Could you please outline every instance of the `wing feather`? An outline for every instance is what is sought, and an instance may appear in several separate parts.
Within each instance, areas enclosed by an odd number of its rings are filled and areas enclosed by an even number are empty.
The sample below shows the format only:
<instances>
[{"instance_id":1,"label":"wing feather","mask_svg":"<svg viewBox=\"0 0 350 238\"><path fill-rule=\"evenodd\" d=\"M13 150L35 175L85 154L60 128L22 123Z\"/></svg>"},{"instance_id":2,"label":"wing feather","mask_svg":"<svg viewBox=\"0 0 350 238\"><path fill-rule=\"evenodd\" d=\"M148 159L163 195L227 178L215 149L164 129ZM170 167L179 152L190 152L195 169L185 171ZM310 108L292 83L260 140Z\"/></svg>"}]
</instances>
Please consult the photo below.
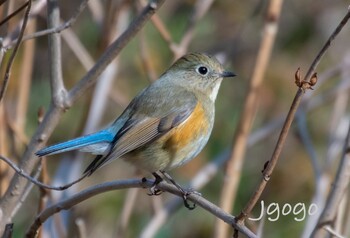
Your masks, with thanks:
<instances>
[{"instance_id":1,"label":"wing feather","mask_svg":"<svg viewBox=\"0 0 350 238\"><path fill-rule=\"evenodd\" d=\"M176 86L173 83L169 85L162 83L157 80L156 82L136 96L121 116L126 117L124 125L118 131L110 145L110 151L103 155L98 155L88 167L85 172L91 174L97 169L113 160L145 145L152 142L165 134L188 119L197 104L197 99L195 95L182 87ZM170 99L165 101L159 100L166 93ZM121 121L118 118L116 122Z\"/></svg>"},{"instance_id":2,"label":"wing feather","mask_svg":"<svg viewBox=\"0 0 350 238\"><path fill-rule=\"evenodd\" d=\"M161 118L155 118L147 117L140 120L130 119L125 125L116 136L115 143L110 152L103 157L97 156L90 166L86 169L85 173L91 174L97 169L113 160L122 156L151 142L165 134L178 125L182 123L188 119L195 107L194 105L188 108L173 112Z\"/></svg>"}]
</instances>

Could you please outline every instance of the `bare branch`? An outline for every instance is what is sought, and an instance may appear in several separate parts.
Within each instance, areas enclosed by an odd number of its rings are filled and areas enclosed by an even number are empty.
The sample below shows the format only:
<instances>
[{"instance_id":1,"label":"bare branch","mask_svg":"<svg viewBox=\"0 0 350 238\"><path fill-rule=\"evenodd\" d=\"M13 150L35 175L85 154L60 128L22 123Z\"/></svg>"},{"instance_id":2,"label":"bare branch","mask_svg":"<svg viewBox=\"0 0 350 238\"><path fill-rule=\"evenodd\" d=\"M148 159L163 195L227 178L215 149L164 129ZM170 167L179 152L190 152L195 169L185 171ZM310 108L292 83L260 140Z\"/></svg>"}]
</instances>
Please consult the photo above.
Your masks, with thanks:
<instances>
[{"instance_id":1,"label":"bare branch","mask_svg":"<svg viewBox=\"0 0 350 238\"><path fill-rule=\"evenodd\" d=\"M111 44L105 52L96 63L92 69L76 84L69 93L69 104L70 104L82 95L90 86L94 84L102 72L107 66L120 52L125 46L136 34L161 5L163 4L165 0L153 0L147 5L140 15L122 35L115 41Z\"/></svg>"},{"instance_id":2,"label":"bare branch","mask_svg":"<svg viewBox=\"0 0 350 238\"><path fill-rule=\"evenodd\" d=\"M315 178L315 182L321 178L322 174L321 166L318 159L316 152L316 151L312 142L306 122L306 114L304 110L299 110L296 115L297 126L298 132L299 133L302 144L305 148L309 155L313 169Z\"/></svg>"},{"instance_id":3,"label":"bare branch","mask_svg":"<svg viewBox=\"0 0 350 238\"><path fill-rule=\"evenodd\" d=\"M231 211L233 206L242 168L248 137L251 129L258 97L258 89L263 81L265 73L270 57L278 28L278 21L283 1L281 0L270 0L266 20L263 32L263 38L262 38L253 73L250 83L248 92L240 119L236 131L228 164L226 170L224 184L221 191L220 199L220 206L226 211ZM228 228L225 224L218 220L216 221L215 236L221 238L228 236Z\"/></svg>"},{"instance_id":4,"label":"bare branch","mask_svg":"<svg viewBox=\"0 0 350 238\"><path fill-rule=\"evenodd\" d=\"M26 200L32 190L33 186L34 188L34 183L26 183L26 185L23 192L20 197L18 201L11 212L10 217L13 217L18 212L22 205ZM35 179L39 178L41 171L41 165L40 163L33 177Z\"/></svg>"},{"instance_id":5,"label":"bare branch","mask_svg":"<svg viewBox=\"0 0 350 238\"><path fill-rule=\"evenodd\" d=\"M308 81L310 79L321 59L327 50L331 45L331 43L336 37L340 32L346 24L350 17L350 10L348 6L347 13L343 18L331 35L326 42L314 60L308 70L304 78L304 81Z\"/></svg>"},{"instance_id":6,"label":"bare branch","mask_svg":"<svg viewBox=\"0 0 350 238\"><path fill-rule=\"evenodd\" d=\"M72 16L69 20L60 25L52 26L49 25L50 28L45 30L39 31L32 34L27 35L23 36L22 42L23 41L29 40L31 39L56 33L60 33L60 32L65 30L65 29L69 28L74 24L81 13L85 8L87 6L88 0L83 0L79 6L75 11ZM6 46L5 48L8 49L12 48L12 47L18 39L15 39Z\"/></svg>"},{"instance_id":7,"label":"bare branch","mask_svg":"<svg viewBox=\"0 0 350 238\"><path fill-rule=\"evenodd\" d=\"M86 71L93 67L94 61L93 57L92 57L88 51L84 46L75 33L69 28L62 32L62 37L80 62Z\"/></svg>"},{"instance_id":8,"label":"bare branch","mask_svg":"<svg viewBox=\"0 0 350 238\"><path fill-rule=\"evenodd\" d=\"M148 181L137 179L131 179L127 180L117 181L108 182L101 184L96 185L92 187L88 188L69 198L51 206L47 208L41 213L37 216L34 222L30 227L27 233L27 237L34 237L39 227L51 216L56 213L60 212L62 210L66 210L92 197L104 192L128 188L137 188L146 187L150 188L153 184L154 181L150 180ZM248 229L248 228L241 224L235 223L235 218L207 200L199 195L194 193L193 193L188 196L189 200L195 203L214 215L218 217L234 227L243 234L249 237L255 237L257 236ZM165 182L161 182L157 187L163 191L169 192L178 196L182 196L181 192L176 187Z\"/></svg>"},{"instance_id":9,"label":"bare branch","mask_svg":"<svg viewBox=\"0 0 350 238\"><path fill-rule=\"evenodd\" d=\"M102 22L105 15L104 9L102 5L101 1L97 0L96 0L89 1L88 6L88 7L92 15L93 20L98 24L100 25Z\"/></svg>"},{"instance_id":10,"label":"bare branch","mask_svg":"<svg viewBox=\"0 0 350 238\"><path fill-rule=\"evenodd\" d=\"M5 157L0 155L0 160L4 161L5 162L12 168L17 172L17 174L25 178L31 182L32 183L44 189L56 190L61 191L66 189L70 187L84 179L86 176L87 178L87 174L85 174L80 177L76 180L72 182L65 185L59 186L51 186L41 182L27 174L21 169L16 165L9 159Z\"/></svg>"},{"instance_id":11,"label":"bare branch","mask_svg":"<svg viewBox=\"0 0 350 238\"><path fill-rule=\"evenodd\" d=\"M49 54L49 61L51 88L51 94L53 104L59 107L59 108L66 109L65 100L67 92L64 86L63 78L62 73L62 67L61 44L61 37L59 33L55 33L48 36L49 42L49 46L48 50ZM60 20L60 11L58 5L57 0L47 0L48 21L48 26L51 28L58 27Z\"/></svg>"},{"instance_id":12,"label":"bare branch","mask_svg":"<svg viewBox=\"0 0 350 238\"><path fill-rule=\"evenodd\" d=\"M289 130L295 114L300 103L304 93L304 89L300 87L297 92L295 96L291 107L286 119L279 137L274 151L270 160L267 165L264 169L262 178L257 188L244 208L238 217L238 220L244 220L249 213L250 213L260 197L267 183L271 176L273 170L278 160L287 136ZM335 38L344 26L350 17L350 12L348 9L347 13L320 51L311 65L308 72L305 76L303 81L307 81L310 76L326 51L329 48L330 44Z\"/></svg>"},{"instance_id":13,"label":"bare branch","mask_svg":"<svg viewBox=\"0 0 350 238\"><path fill-rule=\"evenodd\" d=\"M149 238L154 237L156 233L163 225L172 214L180 208L183 203L183 200L176 197L170 200L162 207L148 223L142 231L139 237L145 238ZM208 183L210 182L212 178L216 175L219 170L227 160L229 156L227 151L225 151L199 171L193 178L189 184L185 187L189 187L197 191L204 187Z\"/></svg>"},{"instance_id":14,"label":"bare branch","mask_svg":"<svg viewBox=\"0 0 350 238\"><path fill-rule=\"evenodd\" d=\"M140 35L140 39L139 43L141 60L143 67L147 75L150 82L157 80L158 77L152 65L150 58L151 56L148 48L144 31L142 31Z\"/></svg>"},{"instance_id":15,"label":"bare branch","mask_svg":"<svg viewBox=\"0 0 350 238\"><path fill-rule=\"evenodd\" d=\"M12 66L22 40L23 35L26 28L27 23L31 7L31 5L32 1L30 0L28 2L27 8L25 12L24 18L20 32L19 36L16 42L16 44L13 50L6 67L4 79L1 86L0 91L0 104L2 100L6 91L8 83L10 76Z\"/></svg>"},{"instance_id":16,"label":"bare branch","mask_svg":"<svg viewBox=\"0 0 350 238\"><path fill-rule=\"evenodd\" d=\"M0 26L7 22L9 20L20 12L30 4L29 1L25 3L12 13L6 17L1 21L0 22Z\"/></svg>"},{"instance_id":17,"label":"bare branch","mask_svg":"<svg viewBox=\"0 0 350 238\"><path fill-rule=\"evenodd\" d=\"M187 52L189 45L193 38L196 24L205 14L210 8L210 7L214 1L212 0L197 0L192 14L188 23L187 28L179 44L180 45L171 45L170 47L173 51L175 55L175 59L179 58L180 57Z\"/></svg>"},{"instance_id":18,"label":"bare branch","mask_svg":"<svg viewBox=\"0 0 350 238\"><path fill-rule=\"evenodd\" d=\"M180 208L182 204L182 200L178 198L173 198L164 205L148 223L140 234L142 238L154 237L157 231L161 228L168 218ZM229 158L229 149L226 149L225 151L199 171L193 178L187 187L190 187L198 191L203 187L215 176L222 166ZM270 135L279 127L283 125L283 118L281 117L269 123L251 134L247 142L249 148L250 148ZM326 93L327 96L321 95L314 97L309 100L303 100L302 104L306 111L314 110L325 102L319 98L326 98L329 100L340 93L346 92L349 88L350 84L346 85L341 84L337 88L337 90L332 90ZM327 71L320 76L320 84L326 79L332 77L335 72L331 68L331 72ZM319 185L324 187L324 184ZM337 71L339 70L337 66Z\"/></svg>"},{"instance_id":19,"label":"bare branch","mask_svg":"<svg viewBox=\"0 0 350 238\"><path fill-rule=\"evenodd\" d=\"M162 4L166 0L152 0L140 16L138 16L129 28L107 49L98 62L76 86L70 91L68 99L64 105L70 105L77 99L85 93L87 89L95 83L102 72L106 67L119 53L136 34ZM33 136L22 158L20 168L27 173L33 170L38 161L38 159L32 154L37 150L39 145L46 141L53 130L58 123L63 110L53 104L51 104L42 122ZM12 179L10 184L4 196L0 201L0 233L3 231L5 224L12 219L12 214L13 208L19 204L19 199L24 191L27 180L23 179L20 175L16 174Z\"/></svg>"},{"instance_id":20,"label":"bare branch","mask_svg":"<svg viewBox=\"0 0 350 238\"><path fill-rule=\"evenodd\" d=\"M348 133L344 144L342 156L341 161L338 167L338 169L334 183L332 184L332 188L327 200L325 207L319 219L318 224L315 228L313 233L311 237L319 237L319 234L322 227L328 225L334 225L334 220L336 216L337 212L337 208L339 205L344 195L349 183L350 179L350 122L349 124Z\"/></svg>"},{"instance_id":21,"label":"bare branch","mask_svg":"<svg viewBox=\"0 0 350 238\"><path fill-rule=\"evenodd\" d=\"M28 108L28 104L31 86L32 78L33 67L35 60L34 61L35 53L35 41L32 41L23 43L23 56L20 70L20 74L19 78L20 80L18 94L18 99L16 107L16 115L15 119L13 123L13 127L16 131L17 136L26 144L28 143L28 139L25 132L25 119L27 114ZM28 22L27 27L27 32L31 32L35 31L36 25L36 20ZM14 145L18 148L18 144Z\"/></svg>"},{"instance_id":22,"label":"bare branch","mask_svg":"<svg viewBox=\"0 0 350 238\"><path fill-rule=\"evenodd\" d=\"M343 236L335 231L329 226L326 226L323 228L333 236L337 238L345 238L345 236Z\"/></svg>"}]
</instances>

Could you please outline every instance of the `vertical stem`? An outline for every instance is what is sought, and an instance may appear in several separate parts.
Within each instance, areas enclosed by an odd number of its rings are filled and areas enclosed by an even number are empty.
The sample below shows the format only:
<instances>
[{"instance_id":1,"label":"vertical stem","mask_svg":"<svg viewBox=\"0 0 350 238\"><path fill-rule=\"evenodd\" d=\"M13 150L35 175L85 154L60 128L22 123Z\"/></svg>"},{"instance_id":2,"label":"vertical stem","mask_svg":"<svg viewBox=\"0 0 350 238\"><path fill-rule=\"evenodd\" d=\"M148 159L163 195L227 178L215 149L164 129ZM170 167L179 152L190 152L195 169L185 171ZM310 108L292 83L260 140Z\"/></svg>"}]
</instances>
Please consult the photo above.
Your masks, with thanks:
<instances>
[{"instance_id":1,"label":"vertical stem","mask_svg":"<svg viewBox=\"0 0 350 238\"><path fill-rule=\"evenodd\" d=\"M312 233L311 237L320 237L321 230L324 226L329 225L333 226L335 221L336 216L338 211L338 207L348 187L350 179L350 122L349 124L348 133L344 144L342 156L338 169L334 183L332 184L332 188L327 200L325 207L322 212L317 225Z\"/></svg>"},{"instance_id":2,"label":"vertical stem","mask_svg":"<svg viewBox=\"0 0 350 238\"><path fill-rule=\"evenodd\" d=\"M8 148L10 148L11 147L7 144L9 140L7 131L5 114L4 110L4 104L0 104L0 154L5 156L8 155ZM7 187L9 182L8 179L8 172L9 167L6 163L0 162L0 197L2 196Z\"/></svg>"},{"instance_id":3,"label":"vertical stem","mask_svg":"<svg viewBox=\"0 0 350 238\"><path fill-rule=\"evenodd\" d=\"M66 92L64 85L62 74L62 68L61 45L61 37L59 33L53 33L48 36L49 44L48 52L49 54L49 69L51 85L52 98L52 102L56 105L60 107L64 107ZM47 8L48 18L47 22L48 24L48 28L54 28L60 26L60 11L58 5L57 0L47 0Z\"/></svg>"},{"instance_id":4,"label":"vertical stem","mask_svg":"<svg viewBox=\"0 0 350 238\"><path fill-rule=\"evenodd\" d=\"M32 138L21 160L19 167L24 171L28 173L32 172L38 162L38 158L34 156L34 152L38 149L39 145L46 141L58 123L61 115L65 106L70 105L86 92L97 80L101 73L106 67L120 52L130 41L162 4L166 0L152 0L145 9L119 38L107 49L94 66L72 90L68 99L65 96L65 91L62 80L62 73L57 77L51 73L57 80L53 82L52 89L57 92L60 89L63 100L62 105L59 99L51 104L44 118ZM25 191L27 180L23 178L18 174L15 173L6 192L0 200L0 234L2 234L5 228L5 224L10 222L12 220L14 213L14 209L21 206L21 197ZM55 67L54 63L49 67ZM56 55L60 55L60 51Z\"/></svg>"},{"instance_id":5,"label":"vertical stem","mask_svg":"<svg viewBox=\"0 0 350 238\"><path fill-rule=\"evenodd\" d=\"M34 61L35 40L28 41L23 44L23 57L21 66L20 71L20 80L18 94L18 98L16 110L15 126L20 133L25 134L24 130L25 130L26 117L29 101L29 94L31 86L32 77L32 73ZM35 19L28 23L27 33L31 33L35 31L36 25Z\"/></svg>"},{"instance_id":6,"label":"vertical stem","mask_svg":"<svg viewBox=\"0 0 350 238\"><path fill-rule=\"evenodd\" d=\"M20 33L15 46L11 54L8 62L6 67L4 79L1 85L0 90L0 104L4 96L9 82L12 66L16 56L23 37L25 29L26 29L27 22L29 17L29 13L31 8L31 0L29 0L28 3L25 13L23 22L21 28Z\"/></svg>"},{"instance_id":7,"label":"vertical stem","mask_svg":"<svg viewBox=\"0 0 350 238\"><path fill-rule=\"evenodd\" d=\"M244 156L246 151L247 142L255 112L258 96L258 89L263 81L265 73L273 47L278 26L278 22L283 0L270 0L269 7L267 13L266 21L263 32L263 36L257 58L256 63L250 83L249 90L246 98L244 107L237 129L232 147L230 158L227 167L224 184L221 192L220 201L220 206L227 212L231 212L234 202L240 179ZM215 237L223 238L228 236L229 226L217 218L215 232Z\"/></svg>"}]
</instances>

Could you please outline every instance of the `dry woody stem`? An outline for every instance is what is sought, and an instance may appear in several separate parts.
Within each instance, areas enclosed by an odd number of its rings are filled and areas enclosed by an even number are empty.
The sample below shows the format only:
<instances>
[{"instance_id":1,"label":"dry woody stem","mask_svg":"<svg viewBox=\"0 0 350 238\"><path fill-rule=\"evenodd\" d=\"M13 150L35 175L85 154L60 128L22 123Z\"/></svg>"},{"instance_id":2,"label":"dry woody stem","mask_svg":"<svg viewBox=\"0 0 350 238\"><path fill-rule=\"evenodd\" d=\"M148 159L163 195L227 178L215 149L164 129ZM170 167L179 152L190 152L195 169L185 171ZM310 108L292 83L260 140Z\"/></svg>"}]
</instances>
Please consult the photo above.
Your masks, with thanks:
<instances>
[{"instance_id":1,"label":"dry woody stem","mask_svg":"<svg viewBox=\"0 0 350 238\"><path fill-rule=\"evenodd\" d=\"M32 2L33 1L29 0L27 6L25 13L24 19L22 25L19 36L16 42L16 44L13 50L9 60L6 67L5 74L0 90L0 104L4 97L7 87L8 83L10 78L11 70L14 60L16 56L24 34L28 20Z\"/></svg>"},{"instance_id":2,"label":"dry woody stem","mask_svg":"<svg viewBox=\"0 0 350 238\"><path fill-rule=\"evenodd\" d=\"M26 237L35 237L36 234L41 225L50 217L56 213L60 212L62 210L66 210L92 197L105 192L115 190L129 188L138 188L136 187L150 188L153 184L154 180L129 179L131 180L126 180L107 182L90 187L82 191L71 197L57 203L43 210L36 218L28 230ZM197 194L193 193L187 197L190 201L194 202L209 212L218 217L227 223L232 225L236 229L246 236L252 238L256 238L257 236L245 226L240 224L235 223L235 217L223 211L218 207L214 204L205 199ZM178 196L182 196L181 192L174 186L169 184L165 182L161 182L158 186L163 191L169 192Z\"/></svg>"},{"instance_id":3,"label":"dry woody stem","mask_svg":"<svg viewBox=\"0 0 350 238\"><path fill-rule=\"evenodd\" d=\"M225 211L230 212L233 206L240 178L240 172L242 168L247 145L248 137L250 133L253 120L258 99L258 89L263 82L265 73L273 47L278 27L278 23L283 1L281 0L271 0L266 14L265 23L263 30L263 35L258 53L254 70L250 82L249 91L246 97L244 107L236 131L231 151L229 163L228 161L225 177L226 177L221 193L221 198L220 205ZM215 237L223 238L228 236L229 228L227 225L218 220L216 221Z\"/></svg>"},{"instance_id":4,"label":"dry woody stem","mask_svg":"<svg viewBox=\"0 0 350 238\"><path fill-rule=\"evenodd\" d=\"M298 90L295 96L291 107L289 111L281 132L279 137L274 151L271 158L268 163L266 167L263 171L263 175L260 183L248 202L245 207L237 218L237 220L243 222L247 215L251 213L252 210L258 201L266 185L269 180L274 169L277 163L284 144L293 119L301 101L305 89L301 85ZM303 82L310 82L311 79L315 77L314 71L327 49L330 47L331 43L339 33L345 25L350 17L350 11L348 11L335 30L331 35L314 60L308 70L308 72L305 76ZM297 77L299 73L296 73Z\"/></svg>"},{"instance_id":5,"label":"dry woody stem","mask_svg":"<svg viewBox=\"0 0 350 238\"><path fill-rule=\"evenodd\" d=\"M120 52L150 18L162 4L165 0L154 0L149 3L142 12L125 32L113 43L111 45L99 59L96 64L76 86L66 95L61 93L53 93L57 97L52 99L57 103L51 104L42 122L33 136L23 156L19 166L20 166L22 170L29 174L34 170L38 163L38 159L34 155L34 151L38 150L38 146L47 140L53 129L58 124L60 117L66 108L67 108L76 100L81 96L95 83L102 72L108 65ZM27 180L23 179L21 175L15 174L12 179L10 185L7 190L0 203L0 208L2 212L2 217L7 219L0 219L0 233L2 233L6 223L11 220L13 215L12 212L14 208L21 204L20 200L26 188Z\"/></svg>"}]
</instances>

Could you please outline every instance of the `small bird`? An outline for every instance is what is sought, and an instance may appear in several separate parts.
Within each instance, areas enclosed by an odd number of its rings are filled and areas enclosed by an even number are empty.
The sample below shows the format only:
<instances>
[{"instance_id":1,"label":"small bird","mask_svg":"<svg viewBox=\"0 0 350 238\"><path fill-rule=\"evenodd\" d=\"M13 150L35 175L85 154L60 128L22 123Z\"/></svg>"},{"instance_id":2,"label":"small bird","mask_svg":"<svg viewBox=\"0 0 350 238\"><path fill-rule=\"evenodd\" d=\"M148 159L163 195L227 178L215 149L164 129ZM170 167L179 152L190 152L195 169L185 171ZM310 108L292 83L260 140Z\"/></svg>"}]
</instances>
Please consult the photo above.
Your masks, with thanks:
<instances>
[{"instance_id":1,"label":"small bird","mask_svg":"<svg viewBox=\"0 0 350 238\"><path fill-rule=\"evenodd\" d=\"M121 158L141 169L151 172L156 177L154 188L162 179L157 172L160 172L183 192L185 205L188 207L186 200L187 193L165 172L184 164L194 158L205 146L210 136L214 124L215 102L222 79L226 77L235 77L234 73L226 71L216 58L202 53L189 53L177 60L160 78L144 89L134 98L119 117L108 127L95 133L50 146L36 152L36 155L40 157L78 149L84 152L89 152L97 156L85 170L84 174L90 175L98 169L115 159ZM153 189L151 195L158 195L159 190Z\"/></svg>"}]
</instances>

